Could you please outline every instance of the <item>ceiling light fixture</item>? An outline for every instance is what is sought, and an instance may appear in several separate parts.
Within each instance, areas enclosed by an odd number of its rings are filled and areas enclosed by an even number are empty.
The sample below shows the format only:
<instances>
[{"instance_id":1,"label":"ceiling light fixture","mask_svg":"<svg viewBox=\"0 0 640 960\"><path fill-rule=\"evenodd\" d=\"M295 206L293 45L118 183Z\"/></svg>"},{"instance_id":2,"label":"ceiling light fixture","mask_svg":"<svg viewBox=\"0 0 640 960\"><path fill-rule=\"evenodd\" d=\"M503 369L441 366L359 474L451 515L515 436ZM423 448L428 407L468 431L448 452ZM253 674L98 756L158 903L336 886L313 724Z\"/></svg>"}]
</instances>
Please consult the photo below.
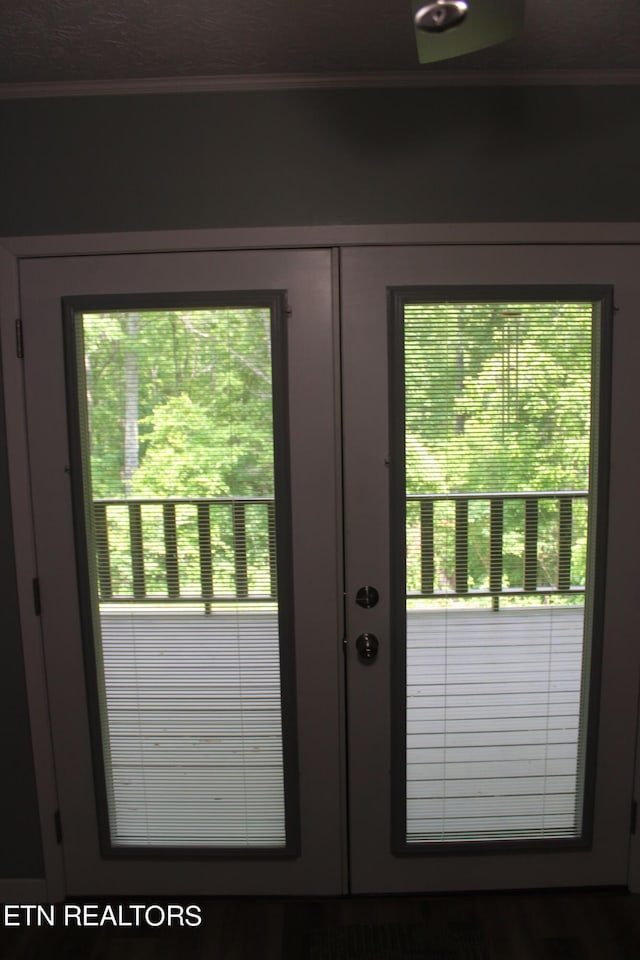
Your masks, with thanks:
<instances>
[{"instance_id":1,"label":"ceiling light fixture","mask_svg":"<svg viewBox=\"0 0 640 960\"><path fill-rule=\"evenodd\" d=\"M429 0L411 0L412 12L419 63L429 63L450 59L478 51L513 38L522 30L524 24L525 0Z\"/></svg>"},{"instance_id":2,"label":"ceiling light fixture","mask_svg":"<svg viewBox=\"0 0 640 960\"><path fill-rule=\"evenodd\" d=\"M467 0L436 0L419 8L416 12L414 18L416 28L426 32L439 33L461 24L466 17L469 6Z\"/></svg>"}]
</instances>

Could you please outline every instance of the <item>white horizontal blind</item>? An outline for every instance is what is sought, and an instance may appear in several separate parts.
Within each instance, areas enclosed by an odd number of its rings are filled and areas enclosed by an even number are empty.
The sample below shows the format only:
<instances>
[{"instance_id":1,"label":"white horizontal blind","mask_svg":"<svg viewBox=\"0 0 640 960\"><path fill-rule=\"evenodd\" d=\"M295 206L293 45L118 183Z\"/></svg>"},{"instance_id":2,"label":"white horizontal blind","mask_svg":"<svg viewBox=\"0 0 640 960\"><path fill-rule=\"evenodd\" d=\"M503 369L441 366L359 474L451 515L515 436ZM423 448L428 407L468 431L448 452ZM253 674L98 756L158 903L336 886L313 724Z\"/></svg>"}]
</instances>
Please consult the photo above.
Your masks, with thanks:
<instances>
[{"instance_id":1,"label":"white horizontal blind","mask_svg":"<svg viewBox=\"0 0 640 960\"><path fill-rule=\"evenodd\" d=\"M117 848L279 849L287 844L277 578L271 311L265 306L78 313L76 319L81 431L99 708L110 843Z\"/></svg>"},{"instance_id":2,"label":"white horizontal blind","mask_svg":"<svg viewBox=\"0 0 640 960\"><path fill-rule=\"evenodd\" d=\"M404 400L407 586L406 727L406 840L410 843L571 838L581 836L585 771L585 739L590 640L585 624L585 602L591 438L594 310L591 303L538 302L420 303L404 304Z\"/></svg>"},{"instance_id":3,"label":"white horizontal blind","mask_svg":"<svg viewBox=\"0 0 640 960\"><path fill-rule=\"evenodd\" d=\"M105 736L108 741L111 837L114 845L203 846L271 846L284 844L284 803L277 615L269 611L232 613L216 609L210 616L189 608L184 613L103 611L101 615L105 692Z\"/></svg>"}]
</instances>

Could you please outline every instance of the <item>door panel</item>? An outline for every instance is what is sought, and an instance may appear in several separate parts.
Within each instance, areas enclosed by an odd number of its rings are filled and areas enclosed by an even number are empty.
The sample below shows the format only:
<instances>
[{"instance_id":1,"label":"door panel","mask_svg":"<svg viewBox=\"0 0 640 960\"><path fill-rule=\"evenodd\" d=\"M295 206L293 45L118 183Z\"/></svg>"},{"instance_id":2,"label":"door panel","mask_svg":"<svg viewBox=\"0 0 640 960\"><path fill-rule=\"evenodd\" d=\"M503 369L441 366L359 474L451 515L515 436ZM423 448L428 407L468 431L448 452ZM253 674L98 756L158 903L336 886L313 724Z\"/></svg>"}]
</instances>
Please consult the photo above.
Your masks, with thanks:
<instances>
[{"instance_id":1,"label":"door panel","mask_svg":"<svg viewBox=\"0 0 640 960\"><path fill-rule=\"evenodd\" d=\"M606 257L603 250L552 248L457 248L345 250L342 263L345 515L348 519L347 559L348 675L352 887L357 893L625 882L628 852L637 654L632 643L633 603L623 589L631 533L621 510L638 470L624 440L625 407L618 399L628 372L625 351L633 351L632 305L639 295L630 257ZM567 496L568 472L561 490L535 490L535 464L550 452L542 441L530 450L529 465L515 487L500 487L495 455L526 422L515 409L552 390L552 329L561 313L585 319L585 334L554 330L559 350L580 355L607 286L613 286L616 306L612 461L618 469L591 474L591 484L605 495L590 508L589 537L600 553L588 562L586 618L581 608L581 584L575 540L587 540L580 528L581 490ZM500 397L503 436L491 442L491 399L499 383L505 387ZM376 660L359 658L355 639L364 633L376 634L380 648ZM596 283L604 289L582 297L597 307L569 308L569 289ZM537 300L546 314L533 352L528 303ZM364 583L377 587L381 602L366 610L354 600ZM605 439L609 418L609 388L600 389L594 379ZM590 399L576 397L563 414L589 417ZM514 477L512 442L501 473ZM567 362L566 401L578 372ZM606 480L610 480L610 525L606 534ZM537 372L545 337L549 339L545 369ZM440 321L449 312L454 322L448 333ZM555 574L544 571L555 551ZM609 540L605 597L604 555ZM518 575L508 551L523 565ZM500 352L502 367L490 366ZM627 626L619 630L622 608Z\"/></svg>"},{"instance_id":2,"label":"door panel","mask_svg":"<svg viewBox=\"0 0 640 960\"><path fill-rule=\"evenodd\" d=\"M30 346L25 359L43 631L69 893L338 893L342 888L340 627L334 341L329 253L308 251L291 253L198 254L43 260L24 265L23 323ZM211 377L211 390L190 394L184 381L169 384L168 361L173 379L197 354L201 378ZM235 435L251 437L252 462L234 467ZM264 411L242 407L256 398L239 369L263 384ZM177 405L189 447L168 438ZM99 373L107 358L109 382L100 394ZM62 333L64 300L68 337L66 370ZM212 457L188 472L200 451ZM222 436L213 436L207 416L213 417ZM272 463L264 477L259 458ZM273 383L263 382L270 366Z\"/></svg>"}]
</instances>

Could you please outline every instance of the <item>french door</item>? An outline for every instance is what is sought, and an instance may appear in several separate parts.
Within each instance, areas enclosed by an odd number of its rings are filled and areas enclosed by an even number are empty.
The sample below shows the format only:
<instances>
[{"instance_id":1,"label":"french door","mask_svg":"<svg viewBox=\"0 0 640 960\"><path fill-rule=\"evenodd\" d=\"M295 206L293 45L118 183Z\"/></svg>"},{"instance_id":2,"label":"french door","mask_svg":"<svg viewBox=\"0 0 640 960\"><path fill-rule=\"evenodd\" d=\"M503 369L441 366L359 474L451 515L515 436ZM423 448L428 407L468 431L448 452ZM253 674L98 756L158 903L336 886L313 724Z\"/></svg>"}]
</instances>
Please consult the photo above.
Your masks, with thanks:
<instances>
[{"instance_id":1,"label":"french door","mask_svg":"<svg viewBox=\"0 0 640 960\"><path fill-rule=\"evenodd\" d=\"M629 566L639 525L629 513L639 469L627 439L633 434L633 414L627 399L632 380L633 326L640 291L632 249L497 246L473 247L346 249L342 259L344 445L347 635L366 639L349 645L347 669L350 743L349 788L352 884L359 892L479 889L625 882L629 843L638 653L631 638L633 579ZM357 603L358 589L375 586L380 600L374 605Z\"/></svg>"},{"instance_id":2,"label":"french door","mask_svg":"<svg viewBox=\"0 0 640 960\"><path fill-rule=\"evenodd\" d=\"M43 633L68 894L324 893L342 890L344 874L339 539L335 364L330 255L327 251L104 257L28 263L22 276L25 331L29 340L25 363Z\"/></svg>"},{"instance_id":3,"label":"french door","mask_svg":"<svg viewBox=\"0 0 640 960\"><path fill-rule=\"evenodd\" d=\"M497 247L393 248L164 254L32 260L21 267L26 392L43 636L68 894L334 894L626 883L629 844L638 667L630 558L640 531L630 507L640 476L630 443L633 315L639 296L631 248Z\"/></svg>"}]
</instances>

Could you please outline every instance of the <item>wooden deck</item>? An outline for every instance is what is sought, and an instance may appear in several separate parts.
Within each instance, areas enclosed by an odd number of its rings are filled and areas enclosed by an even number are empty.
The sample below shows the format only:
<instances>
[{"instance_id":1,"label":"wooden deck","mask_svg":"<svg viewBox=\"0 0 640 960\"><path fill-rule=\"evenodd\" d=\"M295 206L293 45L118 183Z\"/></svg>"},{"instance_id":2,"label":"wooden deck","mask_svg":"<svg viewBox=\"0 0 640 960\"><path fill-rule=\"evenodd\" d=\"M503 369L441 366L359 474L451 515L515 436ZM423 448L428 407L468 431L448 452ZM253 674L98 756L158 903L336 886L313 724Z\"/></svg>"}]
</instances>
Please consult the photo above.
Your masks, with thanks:
<instances>
[{"instance_id":1,"label":"wooden deck","mask_svg":"<svg viewBox=\"0 0 640 960\"><path fill-rule=\"evenodd\" d=\"M579 725L583 640L583 608L548 605L492 610L419 613L409 619L407 658L407 827L409 840L494 839L573 836L580 831Z\"/></svg>"},{"instance_id":2,"label":"wooden deck","mask_svg":"<svg viewBox=\"0 0 640 960\"><path fill-rule=\"evenodd\" d=\"M517 608L414 612L409 615L407 653L407 828L409 841L571 836L580 830L579 724L582 659L583 608L549 604ZM183 609L104 607L103 642L117 828L122 843L134 843L143 829L164 835L168 802L181 803L178 844L200 841L213 814L222 835L210 835L211 843L232 842L239 830L250 845L282 843L283 817L281 731L276 614L252 609L234 612L220 608L207 615L195 605ZM256 818L249 809L246 821L238 821L238 795L247 787L256 800ZM183 809L185 776L195 791L192 809ZM270 815L265 816L265 796L270 798ZM215 812L206 798L215 794Z\"/></svg>"},{"instance_id":3,"label":"wooden deck","mask_svg":"<svg viewBox=\"0 0 640 960\"><path fill-rule=\"evenodd\" d=\"M278 638L276 615L253 610L234 613L221 609L206 615L202 607L186 605L181 609L119 606L102 614L102 626L112 783L111 838L115 845L216 846L284 846L285 833Z\"/></svg>"}]
</instances>

